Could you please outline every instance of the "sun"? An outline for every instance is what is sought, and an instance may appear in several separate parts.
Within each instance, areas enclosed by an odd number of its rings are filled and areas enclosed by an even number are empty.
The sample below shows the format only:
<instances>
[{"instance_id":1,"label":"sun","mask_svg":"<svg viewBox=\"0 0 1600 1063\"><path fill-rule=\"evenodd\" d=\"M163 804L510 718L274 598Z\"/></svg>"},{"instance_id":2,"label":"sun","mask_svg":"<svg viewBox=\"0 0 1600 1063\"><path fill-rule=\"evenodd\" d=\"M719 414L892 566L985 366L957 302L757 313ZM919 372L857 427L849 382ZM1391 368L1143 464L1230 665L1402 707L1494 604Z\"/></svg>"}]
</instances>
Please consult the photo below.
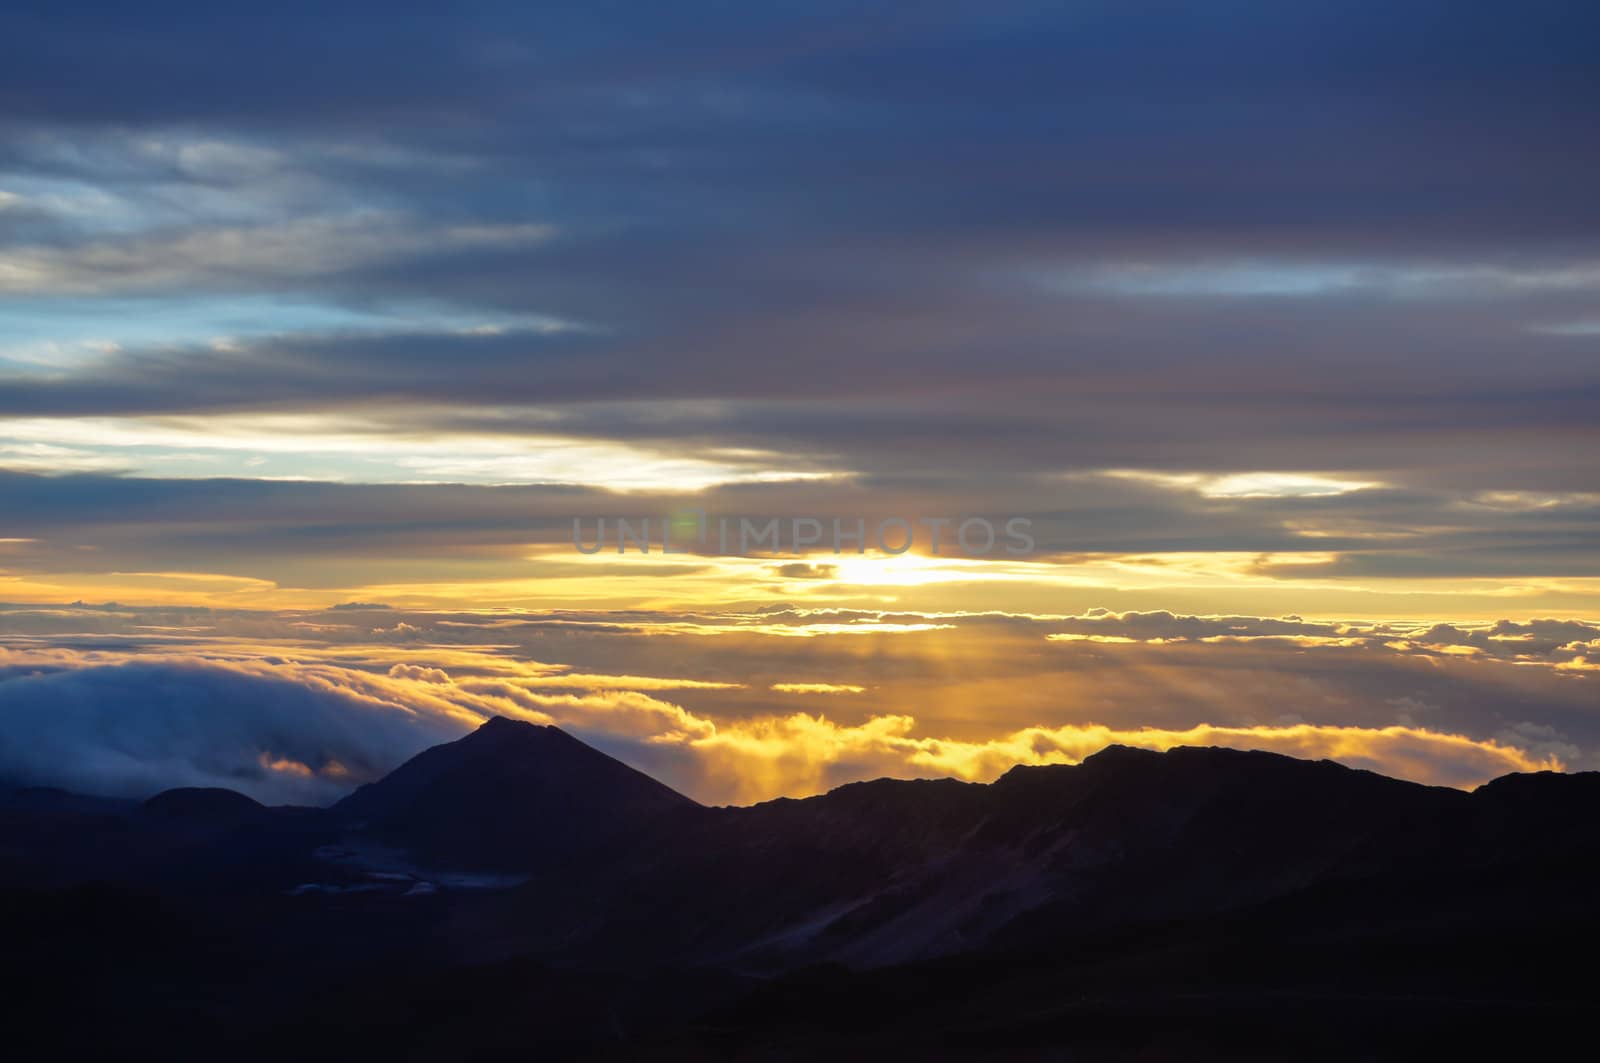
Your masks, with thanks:
<instances>
[{"instance_id":1,"label":"sun","mask_svg":"<svg viewBox=\"0 0 1600 1063\"><path fill-rule=\"evenodd\" d=\"M979 578L983 563L966 559L932 557L911 553L897 555L877 553L840 557L826 562L834 568L832 578L834 582L864 586L922 586L939 583L963 581Z\"/></svg>"}]
</instances>

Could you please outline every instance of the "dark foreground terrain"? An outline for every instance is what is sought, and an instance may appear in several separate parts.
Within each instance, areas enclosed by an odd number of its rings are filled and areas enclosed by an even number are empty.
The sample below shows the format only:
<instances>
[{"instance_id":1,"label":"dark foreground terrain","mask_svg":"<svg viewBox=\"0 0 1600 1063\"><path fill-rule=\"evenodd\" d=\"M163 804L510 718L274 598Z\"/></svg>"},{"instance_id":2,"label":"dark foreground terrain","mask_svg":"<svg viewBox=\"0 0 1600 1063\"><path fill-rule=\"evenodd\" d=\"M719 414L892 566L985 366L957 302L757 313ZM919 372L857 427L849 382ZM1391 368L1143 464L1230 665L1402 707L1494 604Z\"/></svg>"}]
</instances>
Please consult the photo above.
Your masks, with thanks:
<instances>
[{"instance_id":1,"label":"dark foreground terrain","mask_svg":"<svg viewBox=\"0 0 1600 1063\"><path fill-rule=\"evenodd\" d=\"M991 785L881 780L747 808L705 808L555 729L492 719L468 738L430 750L330 809L267 808L229 790L174 790L139 804L29 788L0 793L0 930L6 952L0 993L10 1032L57 1058L268 1059L733 1059L980 1058L1089 1060L1485 1058L1587 1043L1598 1014L1600 774L1507 776L1468 794L1270 754L1194 748L1152 753L1113 746L1076 767L1016 768Z\"/></svg>"}]
</instances>

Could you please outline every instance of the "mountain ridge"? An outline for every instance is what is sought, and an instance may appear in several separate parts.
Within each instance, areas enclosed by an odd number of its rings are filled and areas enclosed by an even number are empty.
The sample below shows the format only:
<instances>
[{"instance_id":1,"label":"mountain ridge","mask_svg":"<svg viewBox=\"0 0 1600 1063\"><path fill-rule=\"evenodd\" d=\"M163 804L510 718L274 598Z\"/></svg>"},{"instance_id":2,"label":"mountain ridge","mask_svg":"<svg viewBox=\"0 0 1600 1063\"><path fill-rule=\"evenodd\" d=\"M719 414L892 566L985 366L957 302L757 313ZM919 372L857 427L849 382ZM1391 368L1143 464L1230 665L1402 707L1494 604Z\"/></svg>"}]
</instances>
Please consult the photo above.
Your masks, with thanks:
<instances>
[{"instance_id":1,"label":"mountain ridge","mask_svg":"<svg viewBox=\"0 0 1600 1063\"><path fill-rule=\"evenodd\" d=\"M1097 1059L1094 1029L1128 1020L1177 1032L1179 1047L1155 1058L1236 1058L1238 1020L1283 1031L1289 1006L1353 1054L1372 1057L1367 1033L1419 1013L1426 1040L1397 1049L1395 1058L1425 1057L1470 1018L1503 1008L1508 1023L1581 1024L1592 997L1588 983L1556 979L1571 941L1600 948L1592 885L1600 879L1600 773L1512 773L1470 792L1416 784L1329 762L1211 747L1107 748L1074 765L1017 766L987 785L950 779L877 779L748 806L703 807L560 730L504 719L423 753L328 809L264 807L228 790L167 790L140 804L41 791L0 794L0 932L28 958L28 1007L42 1013L82 998L85 970L69 957L100 956L93 999L115 1002L118 1028L175 1027L173 1000L203 1011L212 1029L272 1034L250 1051L271 1059L314 1042L405 1057L417 1043L475 1046L476 1058L496 1058L532 1039L589 1057L596 1046L617 1043L621 1058L850 1058L861 1031L882 1026L926 1054L1010 1044L1029 1059L1066 1037L1082 1058ZM156 956L158 973L116 963L116 956ZM250 956L248 986L227 981L239 956ZM209 1040L192 1057L215 1057Z\"/></svg>"}]
</instances>

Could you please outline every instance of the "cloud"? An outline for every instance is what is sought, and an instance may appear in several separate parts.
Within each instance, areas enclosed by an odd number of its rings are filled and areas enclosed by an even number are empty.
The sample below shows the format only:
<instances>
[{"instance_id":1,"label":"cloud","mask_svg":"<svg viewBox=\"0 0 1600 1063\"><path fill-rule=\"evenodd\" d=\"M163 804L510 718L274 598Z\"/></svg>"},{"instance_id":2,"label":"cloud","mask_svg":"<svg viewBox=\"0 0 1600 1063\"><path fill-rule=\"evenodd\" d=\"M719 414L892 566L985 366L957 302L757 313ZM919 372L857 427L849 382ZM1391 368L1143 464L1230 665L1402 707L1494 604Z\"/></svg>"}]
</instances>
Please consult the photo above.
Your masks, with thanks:
<instances>
[{"instance_id":1,"label":"cloud","mask_svg":"<svg viewBox=\"0 0 1600 1063\"><path fill-rule=\"evenodd\" d=\"M1013 755L1079 755L1092 720L1117 735L1294 744L1460 779L1504 760L1487 742L1596 766L1600 507L1593 318L1599 284L1592 8L1553 0L1517 5L1178 5L1154 18L1117 3L940 5L864 25L840 4L711 6L630 3L554 18L534 4L445 20L338 2L307 23L187 18L153 31L113 5L84 5L68 18L0 12L0 385L0 596L48 605L1 611L0 687L56 746L102 751L71 779L238 778L268 794L328 794L429 736L498 711L560 721L710 794L773 793L886 769L983 771ZM1027 515L1037 555L961 566L908 559L573 558L571 520L698 510L757 516ZM195 747L158 771L159 744L114 729L114 676L128 683L128 722L186 717ZM280 748L273 714L319 729L367 712L376 737ZM201 711L205 684L259 706L232 731ZM832 721L792 713L806 697L827 698ZM62 608L73 599L137 601L141 607ZM50 724L37 684L68 707Z\"/></svg>"},{"instance_id":2,"label":"cloud","mask_svg":"<svg viewBox=\"0 0 1600 1063\"><path fill-rule=\"evenodd\" d=\"M1142 722L1126 709L1069 708L1078 722L1007 723L1008 719L1048 720L1044 701L1025 697L1049 689L1049 673L1018 669L1016 653L1000 653L1006 673L972 675L970 688L941 689L938 655L913 668L907 658L878 674L873 707L851 720L783 709L782 700L864 692L863 684L774 682L769 706L741 684L664 676L618 676L524 659L499 646L373 645L351 627L348 642L265 641L196 634L186 643L139 623L140 634L24 637L0 654L0 779L138 797L176 785L225 785L269 802L327 803L424 748L458 735L492 714L556 724L705 801L740 802L811 793L878 774L992 779L1016 763L1072 763L1113 742L1159 749L1191 744L1238 746L1323 758L1426 782L1468 787L1509 771L1555 769L1592 754L1556 721L1581 718L1570 713L1533 717L1539 688L1520 681L1521 719L1440 707L1457 699L1427 668L1385 676L1364 656L1306 668L1299 655L1276 660L1276 642L1220 646L1203 638L1171 643L1088 643L1093 652L1204 652L1199 660L1111 662L1105 673L1092 657L1074 663L1068 689L1097 686L1107 702L1135 702L1181 686L1190 702L1166 712L1183 723ZM945 702L971 703L977 690L1016 700L1004 713L964 721L959 738L938 717ZM630 638L619 649L641 663L691 660L683 650L663 652L653 639ZM882 706L932 695L930 722ZM1333 697L1335 675L1365 701L1354 707ZM991 617L982 621L1001 630L1039 622ZM263 631L262 618L207 618ZM1271 702L1276 699L1278 719L1249 721ZM1335 723L1286 718L1289 706ZM1219 674L1228 678L1219 700L1206 700ZM123 621L159 619L153 610L127 612ZM1585 679L1549 674L1553 690ZM1391 691L1388 703L1362 689ZM1514 681L1526 670L1504 663ZM795 652L816 665L816 650ZM582 642L566 647L582 659Z\"/></svg>"},{"instance_id":3,"label":"cloud","mask_svg":"<svg viewBox=\"0 0 1600 1063\"><path fill-rule=\"evenodd\" d=\"M1297 617L1270 618L1237 616L1184 616L1165 611L1115 613L1096 609L1083 616L1063 618L1050 625L1060 629L1045 636L1050 641L1157 644L1198 641L1211 643L1279 641L1300 648L1329 647L1362 647L1410 654L1473 653L1526 665L1560 667L1583 653L1600 632L1600 624L1577 620L1533 619L1523 622L1506 619L1480 624L1424 624L1401 622L1309 622Z\"/></svg>"},{"instance_id":4,"label":"cloud","mask_svg":"<svg viewBox=\"0 0 1600 1063\"><path fill-rule=\"evenodd\" d=\"M837 566L830 564L815 564L804 562L794 562L773 566L773 571L776 575L788 579L832 579L837 571Z\"/></svg>"},{"instance_id":5,"label":"cloud","mask_svg":"<svg viewBox=\"0 0 1600 1063\"><path fill-rule=\"evenodd\" d=\"M770 689L783 693L806 694L856 694L865 692L866 688L861 686L846 684L792 682L790 683L776 683L771 685Z\"/></svg>"},{"instance_id":6,"label":"cloud","mask_svg":"<svg viewBox=\"0 0 1600 1063\"><path fill-rule=\"evenodd\" d=\"M249 665L166 660L9 676L0 681L0 778L19 784L56 786L77 791L140 798L175 786L217 786L235 789L268 803L323 804L380 775L429 745L457 736L468 725L465 716L394 701L393 691L339 684L325 675Z\"/></svg>"},{"instance_id":7,"label":"cloud","mask_svg":"<svg viewBox=\"0 0 1600 1063\"><path fill-rule=\"evenodd\" d=\"M199 228L169 232L142 232L116 239L67 247L13 247L0 270L0 295L101 295L176 288L203 289L244 273L264 282L336 274L364 263L451 250L531 244L550 237L550 227L533 224L438 226L416 218L369 213L340 218L305 218L264 226Z\"/></svg>"},{"instance_id":8,"label":"cloud","mask_svg":"<svg viewBox=\"0 0 1600 1063\"><path fill-rule=\"evenodd\" d=\"M1516 746L1412 727L1367 728L1305 725L1220 728L1204 723L1178 731L1149 728L1126 730L1092 724L1028 728L986 741L961 741L917 735L917 721L909 716L878 716L856 726L842 726L819 716L797 715L725 724L712 735L681 740L704 760L700 769L743 801L781 793L802 796L858 779L886 775L950 776L987 783L1017 764L1072 764L1113 743L1160 750L1189 745L1268 750L1303 758L1335 760L1344 764L1429 784L1472 787L1509 772L1562 770L1562 761L1554 755L1532 756Z\"/></svg>"},{"instance_id":9,"label":"cloud","mask_svg":"<svg viewBox=\"0 0 1600 1063\"><path fill-rule=\"evenodd\" d=\"M1403 533L1403 567L1557 564L1583 554L1581 525L1540 543L1536 518L1507 544L1477 541L1500 523L1437 497L1427 515L1350 485L1386 483L1398 490L1596 490L1582 445L1596 421L1591 337L1547 328L1590 316L1596 284L1589 93L1592 11L1551 1L1504 12L1355 4L1328 12L1247 3L1218 18L1180 9L1145 18L1112 4L947 6L840 37L834 6L665 18L647 5L557 20L513 10L374 29L366 4L341 5L274 38L273 56L300 74L288 84L230 20L198 20L154 40L110 11L8 19L0 29L0 175L8 249L0 286L31 296L0 323L46 319L39 342L109 341L106 353L40 372L0 367L0 413L10 419L213 417L244 411L362 412L413 478L469 478L472 456L433 453L422 441L447 432L626 445L673 459L759 452L775 467L858 474L869 491L918 477L968 501L989 496L999 478L1115 469L1200 479L1213 492L1142 509L1136 498L1062 520L1056 550L1178 527L1252 551L1305 532ZM268 474L329 477L340 445L327 438ZM155 470L129 447L118 465L97 454L60 455L59 467ZM517 454L496 458L494 480L543 478L550 466ZM1060 512L1078 492L1032 483L1033 513ZM619 471L593 454L574 479L601 488ZM647 62L617 26L644 27L655 44ZM43 59L65 47L82 58L70 79ZM198 299L255 299L250 314L224 304L193 318ZM337 477L357 481L378 471L338 460ZM139 332L153 319L186 324L159 338ZM1297 505L1259 503L1299 486Z\"/></svg>"},{"instance_id":10,"label":"cloud","mask_svg":"<svg viewBox=\"0 0 1600 1063\"><path fill-rule=\"evenodd\" d=\"M438 684L449 684L451 679L448 673L441 669L424 667L405 663L395 663L387 673L390 677Z\"/></svg>"}]
</instances>

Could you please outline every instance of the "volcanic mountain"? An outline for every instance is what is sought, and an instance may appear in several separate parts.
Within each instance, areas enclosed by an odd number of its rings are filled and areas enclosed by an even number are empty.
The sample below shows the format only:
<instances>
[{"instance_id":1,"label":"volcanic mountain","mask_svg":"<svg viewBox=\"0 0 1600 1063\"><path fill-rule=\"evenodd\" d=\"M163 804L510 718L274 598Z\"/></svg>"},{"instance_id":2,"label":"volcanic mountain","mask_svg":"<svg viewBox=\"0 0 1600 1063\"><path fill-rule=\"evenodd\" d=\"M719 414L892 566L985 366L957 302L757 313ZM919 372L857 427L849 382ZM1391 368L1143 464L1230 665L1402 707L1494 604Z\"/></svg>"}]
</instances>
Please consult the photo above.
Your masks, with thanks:
<instances>
[{"instance_id":1,"label":"volcanic mountain","mask_svg":"<svg viewBox=\"0 0 1600 1063\"><path fill-rule=\"evenodd\" d=\"M421 861L484 870L534 870L588 860L633 841L662 818L700 808L694 801L552 726L542 726L495 717L462 739L425 750L380 780L360 788L332 808L331 814L348 828L404 848Z\"/></svg>"}]
</instances>

